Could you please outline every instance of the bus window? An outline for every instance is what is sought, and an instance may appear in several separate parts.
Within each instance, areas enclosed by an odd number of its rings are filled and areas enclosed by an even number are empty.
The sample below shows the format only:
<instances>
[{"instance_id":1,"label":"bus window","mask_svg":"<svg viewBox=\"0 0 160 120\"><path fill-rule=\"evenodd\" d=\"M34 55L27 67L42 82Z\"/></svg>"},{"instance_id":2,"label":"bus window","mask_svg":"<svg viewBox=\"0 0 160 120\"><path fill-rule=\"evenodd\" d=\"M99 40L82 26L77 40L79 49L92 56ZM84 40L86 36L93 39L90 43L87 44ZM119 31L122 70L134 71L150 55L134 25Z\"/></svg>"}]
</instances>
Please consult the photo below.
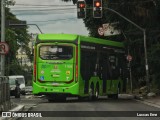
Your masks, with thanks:
<instances>
[{"instance_id":1,"label":"bus window","mask_svg":"<svg viewBox=\"0 0 160 120\"><path fill-rule=\"evenodd\" d=\"M112 79L116 79L120 76L120 72L118 64L118 57L117 56L112 54L112 55L109 56L109 63L108 67L109 65L109 70L111 78Z\"/></svg>"},{"instance_id":2,"label":"bus window","mask_svg":"<svg viewBox=\"0 0 160 120\"><path fill-rule=\"evenodd\" d=\"M85 50L81 50L81 74L83 79L85 80L89 80L91 77L92 76L95 74L93 73L97 71L95 71L96 64L96 60L97 56L96 52L93 52Z\"/></svg>"},{"instance_id":3,"label":"bus window","mask_svg":"<svg viewBox=\"0 0 160 120\"><path fill-rule=\"evenodd\" d=\"M41 59L46 60L60 60L71 59L73 56L73 47L71 46L54 45L45 45L41 46L39 50L40 50L40 54L39 55Z\"/></svg>"}]
</instances>

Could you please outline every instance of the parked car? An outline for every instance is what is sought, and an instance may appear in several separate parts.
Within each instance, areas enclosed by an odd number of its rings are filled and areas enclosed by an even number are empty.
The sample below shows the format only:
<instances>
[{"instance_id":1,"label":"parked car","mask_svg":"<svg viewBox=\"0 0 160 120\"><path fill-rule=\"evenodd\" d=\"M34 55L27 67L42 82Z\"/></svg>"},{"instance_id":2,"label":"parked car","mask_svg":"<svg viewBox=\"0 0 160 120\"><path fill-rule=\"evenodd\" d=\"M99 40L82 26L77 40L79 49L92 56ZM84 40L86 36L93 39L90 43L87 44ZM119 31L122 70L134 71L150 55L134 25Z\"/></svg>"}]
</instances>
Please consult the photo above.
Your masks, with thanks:
<instances>
[{"instance_id":1,"label":"parked car","mask_svg":"<svg viewBox=\"0 0 160 120\"><path fill-rule=\"evenodd\" d=\"M20 97L20 93L21 94L25 95L25 80L24 76L20 75L15 75L13 76L7 76L9 77L10 89L10 95L13 96L17 97L18 99Z\"/></svg>"}]
</instances>

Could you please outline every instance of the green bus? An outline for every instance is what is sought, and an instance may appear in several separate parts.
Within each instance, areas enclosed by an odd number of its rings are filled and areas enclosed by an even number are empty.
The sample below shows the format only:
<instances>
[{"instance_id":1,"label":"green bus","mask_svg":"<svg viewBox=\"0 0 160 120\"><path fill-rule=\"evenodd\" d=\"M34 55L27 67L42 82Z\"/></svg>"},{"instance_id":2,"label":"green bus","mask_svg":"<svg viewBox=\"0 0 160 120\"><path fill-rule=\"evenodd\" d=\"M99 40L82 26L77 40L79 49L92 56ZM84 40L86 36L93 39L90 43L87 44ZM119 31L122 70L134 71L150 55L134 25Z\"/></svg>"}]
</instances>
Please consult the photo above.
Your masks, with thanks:
<instances>
[{"instance_id":1,"label":"green bus","mask_svg":"<svg viewBox=\"0 0 160 120\"><path fill-rule=\"evenodd\" d=\"M65 99L70 96L76 96L80 99L87 97L92 100L96 99L100 96L106 96L111 97L118 98L118 94L122 91L124 84L124 70L126 61L124 56L125 54L124 47L123 43L96 38L78 35L68 34L39 34L37 37L34 48L34 59L33 82L33 94L38 95L47 95L48 101L52 101L56 99L66 100Z\"/></svg>"}]
</instances>

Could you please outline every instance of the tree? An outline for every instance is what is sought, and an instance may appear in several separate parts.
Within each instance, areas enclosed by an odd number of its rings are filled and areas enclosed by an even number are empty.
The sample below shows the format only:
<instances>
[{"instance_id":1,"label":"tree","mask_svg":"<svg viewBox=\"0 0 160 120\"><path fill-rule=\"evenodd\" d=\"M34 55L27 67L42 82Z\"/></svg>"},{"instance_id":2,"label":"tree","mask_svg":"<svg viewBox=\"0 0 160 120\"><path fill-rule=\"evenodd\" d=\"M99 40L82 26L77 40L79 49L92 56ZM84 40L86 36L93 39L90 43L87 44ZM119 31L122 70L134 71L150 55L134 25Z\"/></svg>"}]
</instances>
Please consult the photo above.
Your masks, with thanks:
<instances>
[{"instance_id":1,"label":"tree","mask_svg":"<svg viewBox=\"0 0 160 120\"><path fill-rule=\"evenodd\" d=\"M30 35L28 33L27 28L28 28L27 26L23 28L11 28L10 26L6 26L5 34L6 38L5 38L10 48L10 50L8 54L6 56L6 61L5 59L6 64L5 71L6 71L6 75L15 74L21 74L23 69L23 68L20 67L18 61L16 57L17 53L17 50L22 46L25 50L28 56L30 56L30 51L28 47L28 43L30 39ZM17 19L15 15L10 12L10 8L9 7L10 5L14 5L14 1L10 0L6 0L5 3L6 1L5 14L5 21L11 20L14 21L21 21Z\"/></svg>"}]
</instances>

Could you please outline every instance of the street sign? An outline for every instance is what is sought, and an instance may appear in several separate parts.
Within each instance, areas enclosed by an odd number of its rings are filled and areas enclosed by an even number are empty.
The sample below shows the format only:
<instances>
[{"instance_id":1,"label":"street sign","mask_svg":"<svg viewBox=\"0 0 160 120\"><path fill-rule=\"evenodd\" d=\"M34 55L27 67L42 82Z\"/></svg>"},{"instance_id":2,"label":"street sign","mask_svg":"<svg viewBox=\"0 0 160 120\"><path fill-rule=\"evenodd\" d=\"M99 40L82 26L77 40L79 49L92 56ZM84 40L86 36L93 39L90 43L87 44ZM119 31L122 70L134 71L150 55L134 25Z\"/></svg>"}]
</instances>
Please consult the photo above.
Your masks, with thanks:
<instances>
[{"instance_id":1,"label":"street sign","mask_svg":"<svg viewBox=\"0 0 160 120\"><path fill-rule=\"evenodd\" d=\"M6 21L6 26L9 27L18 28L22 28L27 27L27 22L25 21L17 21L10 20Z\"/></svg>"},{"instance_id":2,"label":"street sign","mask_svg":"<svg viewBox=\"0 0 160 120\"><path fill-rule=\"evenodd\" d=\"M127 59L129 62L132 61L132 56L131 55L127 55Z\"/></svg>"},{"instance_id":3,"label":"street sign","mask_svg":"<svg viewBox=\"0 0 160 120\"><path fill-rule=\"evenodd\" d=\"M100 36L104 35L104 31L102 27L99 27L98 30L99 35L102 35Z\"/></svg>"},{"instance_id":4,"label":"street sign","mask_svg":"<svg viewBox=\"0 0 160 120\"><path fill-rule=\"evenodd\" d=\"M0 54L3 54L4 55L8 53L9 52L9 48L8 44L4 42L0 42Z\"/></svg>"},{"instance_id":5,"label":"street sign","mask_svg":"<svg viewBox=\"0 0 160 120\"><path fill-rule=\"evenodd\" d=\"M121 31L119 29L115 29L115 25L116 25L119 23L117 22L113 23L109 23L103 24L104 34L104 36L110 36L117 35L121 34Z\"/></svg>"}]
</instances>

